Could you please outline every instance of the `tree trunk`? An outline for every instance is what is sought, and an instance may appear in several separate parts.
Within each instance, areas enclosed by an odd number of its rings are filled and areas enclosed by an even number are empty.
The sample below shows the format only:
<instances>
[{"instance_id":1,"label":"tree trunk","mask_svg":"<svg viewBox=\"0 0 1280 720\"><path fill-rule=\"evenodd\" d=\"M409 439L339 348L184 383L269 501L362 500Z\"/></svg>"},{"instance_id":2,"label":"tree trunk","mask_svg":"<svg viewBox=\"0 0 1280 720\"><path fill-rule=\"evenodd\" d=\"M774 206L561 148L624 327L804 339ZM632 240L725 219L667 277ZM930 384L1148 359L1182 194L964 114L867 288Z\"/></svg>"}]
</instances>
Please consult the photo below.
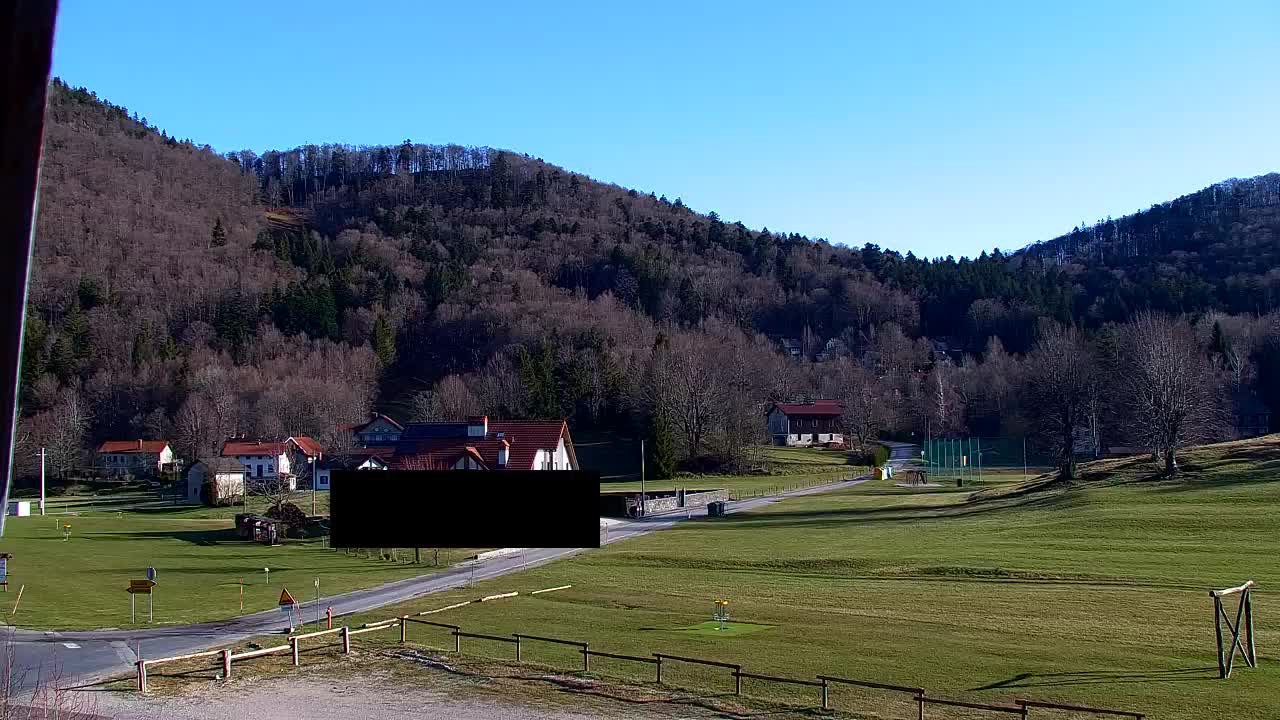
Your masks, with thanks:
<instances>
[{"instance_id":1,"label":"tree trunk","mask_svg":"<svg viewBox=\"0 0 1280 720\"><path fill-rule=\"evenodd\" d=\"M420 548L414 547L414 564L420 564L421 562Z\"/></svg>"},{"instance_id":2,"label":"tree trunk","mask_svg":"<svg viewBox=\"0 0 1280 720\"><path fill-rule=\"evenodd\" d=\"M1172 476L1178 473L1178 467L1174 450L1171 446L1165 453L1165 475Z\"/></svg>"}]
</instances>

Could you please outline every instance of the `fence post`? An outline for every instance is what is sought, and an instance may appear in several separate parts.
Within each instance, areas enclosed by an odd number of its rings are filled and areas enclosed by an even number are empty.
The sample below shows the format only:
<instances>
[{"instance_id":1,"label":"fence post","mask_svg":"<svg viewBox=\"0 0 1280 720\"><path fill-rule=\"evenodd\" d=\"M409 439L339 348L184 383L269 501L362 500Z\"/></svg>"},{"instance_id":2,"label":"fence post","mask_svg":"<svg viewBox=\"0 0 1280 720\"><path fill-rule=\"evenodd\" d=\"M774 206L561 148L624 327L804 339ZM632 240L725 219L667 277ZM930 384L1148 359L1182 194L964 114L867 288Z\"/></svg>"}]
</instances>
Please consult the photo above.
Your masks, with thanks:
<instances>
[{"instance_id":1,"label":"fence post","mask_svg":"<svg viewBox=\"0 0 1280 720\"><path fill-rule=\"evenodd\" d=\"M583 671L588 673L589 669L589 643L583 643L582 652L583 650Z\"/></svg>"},{"instance_id":2,"label":"fence post","mask_svg":"<svg viewBox=\"0 0 1280 720\"><path fill-rule=\"evenodd\" d=\"M137 662L138 688L140 693L147 693L147 681L145 664L146 660L140 659Z\"/></svg>"},{"instance_id":3,"label":"fence post","mask_svg":"<svg viewBox=\"0 0 1280 720\"><path fill-rule=\"evenodd\" d=\"M822 696L822 709L829 709L829 693L828 695L829 688L827 679L822 679L822 686L821 690Z\"/></svg>"},{"instance_id":4,"label":"fence post","mask_svg":"<svg viewBox=\"0 0 1280 720\"><path fill-rule=\"evenodd\" d=\"M232 652L230 648L222 650L223 676L225 680L230 680L232 669L232 661L231 656Z\"/></svg>"},{"instance_id":5,"label":"fence post","mask_svg":"<svg viewBox=\"0 0 1280 720\"><path fill-rule=\"evenodd\" d=\"M736 666L734 671L735 679L735 695L740 696L742 687L741 665Z\"/></svg>"},{"instance_id":6,"label":"fence post","mask_svg":"<svg viewBox=\"0 0 1280 720\"><path fill-rule=\"evenodd\" d=\"M299 640L295 637L291 637L290 640L292 660L293 665L297 668L300 664L299 653Z\"/></svg>"},{"instance_id":7,"label":"fence post","mask_svg":"<svg viewBox=\"0 0 1280 720\"><path fill-rule=\"evenodd\" d=\"M456 629L452 631L455 638L455 653L460 654L461 652L460 645L460 641L461 635L459 634L460 630Z\"/></svg>"},{"instance_id":8,"label":"fence post","mask_svg":"<svg viewBox=\"0 0 1280 720\"><path fill-rule=\"evenodd\" d=\"M400 620L400 641L402 644L406 643L407 637L407 622L406 618L409 616L405 615Z\"/></svg>"},{"instance_id":9,"label":"fence post","mask_svg":"<svg viewBox=\"0 0 1280 720\"><path fill-rule=\"evenodd\" d=\"M1215 629L1217 641L1217 649L1220 678L1225 678L1228 676L1223 648L1223 643L1221 621L1220 616L1222 612L1222 603L1221 598L1215 595L1214 599Z\"/></svg>"},{"instance_id":10,"label":"fence post","mask_svg":"<svg viewBox=\"0 0 1280 720\"><path fill-rule=\"evenodd\" d=\"M515 658L517 663L521 662L521 641L520 637L517 633L515 636Z\"/></svg>"},{"instance_id":11,"label":"fence post","mask_svg":"<svg viewBox=\"0 0 1280 720\"><path fill-rule=\"evenodd\" d=\"M656 684L662 684L662 658L659 654L656 657Z\"/></svg>"},{"instance_id":12,"label":"fence post","mask_svg":"<svg viewBox=\"0 0 1280 720\"><path fill-rule=\"evenodd\" d=\"M916 698L919 704L919 709L918 720L924 720L925 695L920 694L916 696Z\"/></svg>"},{"instance_id":13,"label":"fence post","mask_svg":"<svg viewBox=\"0 0 1280 720\"><path fill-rule=\"evenodd\" d=\"M350 629L349 626L342 626L342 638L343 654L350 654L350 640L349 633Z\"/></svg>"}]
</instances>

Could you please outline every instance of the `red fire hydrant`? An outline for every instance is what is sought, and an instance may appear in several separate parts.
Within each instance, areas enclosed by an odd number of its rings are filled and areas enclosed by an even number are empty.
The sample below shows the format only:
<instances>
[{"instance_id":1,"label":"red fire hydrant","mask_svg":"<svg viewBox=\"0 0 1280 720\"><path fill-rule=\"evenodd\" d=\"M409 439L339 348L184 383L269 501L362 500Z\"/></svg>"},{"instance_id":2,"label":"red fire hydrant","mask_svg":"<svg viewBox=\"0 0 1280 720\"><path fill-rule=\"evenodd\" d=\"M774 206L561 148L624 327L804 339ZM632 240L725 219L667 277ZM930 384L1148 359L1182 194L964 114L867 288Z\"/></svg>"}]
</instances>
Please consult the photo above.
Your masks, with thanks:
<instances>
[{"instance_id":1,"label":"red fire hydrant","mask_svg":"<svg viewBox=\"0 0 1280 720\"><path fill-rule=\"evenodd\" d=\"M332 629L333 610L331 606L326 609L327 623L327 629Z\"/></svg>"}]
</instances>

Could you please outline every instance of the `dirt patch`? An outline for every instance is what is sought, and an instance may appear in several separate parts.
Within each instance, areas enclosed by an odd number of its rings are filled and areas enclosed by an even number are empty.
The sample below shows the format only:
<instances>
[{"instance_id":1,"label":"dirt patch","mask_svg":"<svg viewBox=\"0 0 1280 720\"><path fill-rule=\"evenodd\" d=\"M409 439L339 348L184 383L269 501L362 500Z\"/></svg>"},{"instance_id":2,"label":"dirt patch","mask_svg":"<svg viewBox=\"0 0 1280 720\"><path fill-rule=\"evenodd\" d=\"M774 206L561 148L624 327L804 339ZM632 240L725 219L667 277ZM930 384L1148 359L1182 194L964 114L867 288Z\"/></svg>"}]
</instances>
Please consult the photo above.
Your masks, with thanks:
<instances>
[{"instance_id":1,"label":"dirt patch","mask_svg":"<svg viewBox=\"0 0 1280 720\"><path fill-rule=\"evenodd\" d=\"M529 719L574 720L621 716L651 720L740 717L760 711L749 709L732 697L686 692L664 687L642 687L528 667L448 657L413 648L351 655L336 662L325 662L299 668L262 667L258 672L237 673L230 682L207 676L188 676L181 686L171 683L166 689L143 698L133 690L100 688L93 692L97 712L106 717L135 720L242 720L248 716L257 720L345 720L349 718L375 718L393 720L442 716L462 720L525 720ZM771 708L770 718L799 717L779 708Z\"/></svg>"}]
</instances>

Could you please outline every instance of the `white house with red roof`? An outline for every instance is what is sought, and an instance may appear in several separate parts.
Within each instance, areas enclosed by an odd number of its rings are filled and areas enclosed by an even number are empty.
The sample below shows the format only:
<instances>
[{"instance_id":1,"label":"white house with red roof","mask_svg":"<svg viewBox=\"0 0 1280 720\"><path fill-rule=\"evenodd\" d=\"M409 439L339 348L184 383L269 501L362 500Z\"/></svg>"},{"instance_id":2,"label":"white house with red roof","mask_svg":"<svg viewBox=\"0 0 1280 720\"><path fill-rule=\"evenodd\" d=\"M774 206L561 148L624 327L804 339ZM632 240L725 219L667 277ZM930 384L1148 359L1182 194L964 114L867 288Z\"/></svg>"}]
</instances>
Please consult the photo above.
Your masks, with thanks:
<instances>
[{"instance_id":1,"label":"white house with red roof","mask_svg":"<svg viewBox=\"0 0 1280 720\"><path fill-rule=\"evenodd\" d=\"M843 406L836 400L813 400L793 403L775 403L767 413L768 431L775 446L808 446L844 442L842 422Z\"/></svg>"},{"instance_id":2,"label":"white house with red roof","mask_svg":"<svg viewBox=\"0 0 1280 720\"><path fill-rule=\"evenodd\" d=\"M488 470L575 470L579 467L566 421L489 421L488 416L476 416L460 422L411 423L404 428L390 463L391 469L434 470L459 469Z\"/></svg>"},{"instance_id":3,"label":"white house with red roof","mask_svg":"<svg viewBox=\"0 0 1280 720\"><path fill-rule=\"evenodd\" d=\"M290 457L297 445L289 440L276 441L252 440L243 437L228 439L223 445L220 455L240 462L245 467L246 477L249 481L275 480L282 475L290 475L291 464Z\"/></svg>"},{"instance_id":4,"label":"white house with red roof","mask_svg":"<svg viewBox=\"0 0 1280 720\"><path fill-rule=\"evenodd\" d=\"M111 474L117 474L147 472L162 472L175 461L171 445L166 440L139 440L109 441L104 442L97 448L98 466Z\"/></svg>"}]
</instances>

